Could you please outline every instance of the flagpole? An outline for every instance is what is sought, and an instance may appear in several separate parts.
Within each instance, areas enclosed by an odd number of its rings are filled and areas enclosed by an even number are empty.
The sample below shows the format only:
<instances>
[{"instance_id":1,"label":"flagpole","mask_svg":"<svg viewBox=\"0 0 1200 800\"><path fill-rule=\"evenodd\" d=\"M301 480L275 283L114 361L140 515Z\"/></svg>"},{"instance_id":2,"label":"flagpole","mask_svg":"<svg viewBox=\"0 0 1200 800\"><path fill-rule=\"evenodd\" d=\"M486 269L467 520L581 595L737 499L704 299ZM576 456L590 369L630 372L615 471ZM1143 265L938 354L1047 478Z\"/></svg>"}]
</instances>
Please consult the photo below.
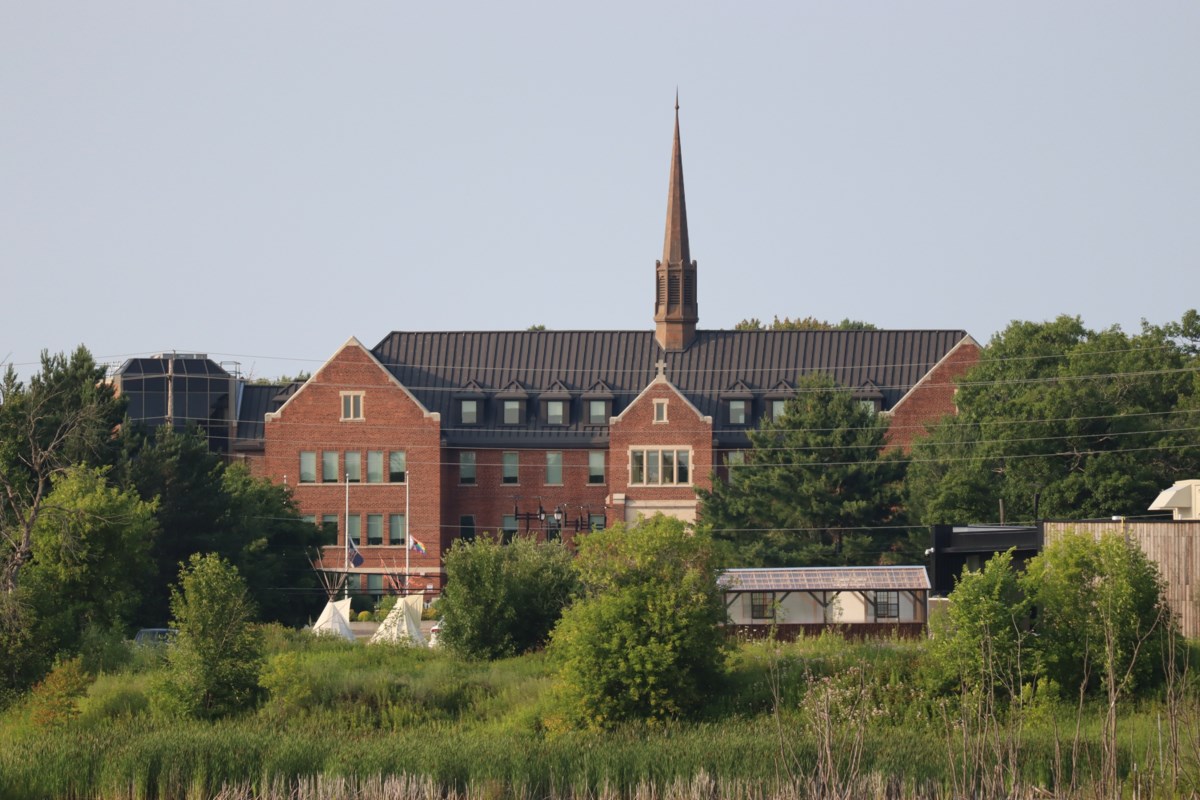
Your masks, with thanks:
<instances>
[{"instance_id":1,"label":"flagpole","mask_svg":"<svg viewBox=\"0 0 1200 800\"><path fill-rule=\"evenodd\" d=\"M406 472L405 536L405 573L404 577L405 585L405 598L409 593L409 559L411 548L411 527L410 510L411 478L411 472Z\"/></svg>"},{"instance_id":2,"label":"flagpole","mask_svg":"<svg viewBox=\"0 0 1200 800\"><path fill-rule=\"evenodd\" d=\"M344 476L345 478L345 519L344 566L344 570L347 575L346 583L344 591L344 597L348 597L349 573L349 548L350 544L349 533L349 474L347 469Z\"/></svg>"}]
</instances>

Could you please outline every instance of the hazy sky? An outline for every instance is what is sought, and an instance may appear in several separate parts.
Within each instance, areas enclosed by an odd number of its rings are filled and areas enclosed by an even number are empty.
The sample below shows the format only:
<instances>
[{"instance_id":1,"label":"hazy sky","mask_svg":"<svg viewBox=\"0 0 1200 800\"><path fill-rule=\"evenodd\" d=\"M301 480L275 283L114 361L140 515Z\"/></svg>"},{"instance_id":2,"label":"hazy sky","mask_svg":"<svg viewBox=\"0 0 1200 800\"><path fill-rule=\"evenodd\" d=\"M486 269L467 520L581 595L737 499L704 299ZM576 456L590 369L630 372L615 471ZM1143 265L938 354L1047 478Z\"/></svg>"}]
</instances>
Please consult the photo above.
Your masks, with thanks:
<instances>
[{"instance_id":1,"label":"hazy sky","mask_svg":"<svg viewBox=\"0 0 1200 800\"><path fill-rule=\"evenodd\" d=\"M698 260L700 327L721 329L751 316L851 317L894 328L964 328L982 342L1011 321L1077 313L1093 328L1173 320L1200 303L1200 10L1198 2L862 2L498 3L0 0L0 357L27 371L39 352L85 344L104 362L164 350L205 352L260 378L315 368L353 334L370 347L392 329L652 329L654 261L661 255L675 88L678 84L692 256Z\"/></svg>"}]
</instances>

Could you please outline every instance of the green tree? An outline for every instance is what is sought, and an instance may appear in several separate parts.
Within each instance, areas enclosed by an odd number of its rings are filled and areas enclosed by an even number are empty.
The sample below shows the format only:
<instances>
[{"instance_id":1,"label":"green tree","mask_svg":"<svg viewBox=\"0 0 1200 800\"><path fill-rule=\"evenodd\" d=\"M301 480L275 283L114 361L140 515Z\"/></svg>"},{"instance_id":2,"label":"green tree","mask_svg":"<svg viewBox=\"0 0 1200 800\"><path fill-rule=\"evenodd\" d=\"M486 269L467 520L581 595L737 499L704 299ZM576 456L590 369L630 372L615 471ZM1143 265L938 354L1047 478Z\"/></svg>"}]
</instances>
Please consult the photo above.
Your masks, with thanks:
<instances>
[{"instance_id":1,"label":"green tree","mask_svg":"<svg viewBox=\"0 0 1200 800\"><path fill-rule=\"evenodd\" d=\"M130 621L140 601L142 589L153 571L149 555L156 531L153 503L144 502L133 492L119 490L107 482L108 469L76 466L54 476L52 488L33 531L34 558L27 568L25 579L38 613L40 637L55 651L75 652L84 628L90 624L102 630L123 629Z\"/></svg>"},{"instance_id":2,"label":"green tree","mask_svg":"<svg viewBox=\"0 0 1200 800\"><path fill-rule=\"evenodd\" d=\"M846 318L837 323L833 323L810 316L793 320L788 317L780 318L776 315L771 324L766 326L758 318L749 318L741 320L735 325L734 330L754 330L877 330L876 326L870 323Z\"/></svg>"},{"instance_id":3,"label":"green tree","mask_svg":"<svg viewBox=\"0 0 1200 800\"><path fill-rule=\"evenodd\" d=\"M1040 671L1070 695L1081 686L1121 694L1133 689L1152 687L1160 675L1162 648L1173 624L1156 567L1137 546L1112 533L1097 540L1085 534L1068 534L1053 542L1029 562L1018 583L1037 610L1035 627Z\"/></svg>"},{"instance_id":4,"label":"green tree","mask_svg":"<svg viewBox=\"0 0 1200 800\"><path fill-rule=\"evenodd\" d=\"M786 404L782 418L764 421L758 430L750 432L751 449L746 452L744 465L730 468L728 483L716 479L711 490L700 489L699 521L716 539L727 544L740 566L780 566L893 563L911 557L912 544L893 529L868 530L900 524L900 502L904 465L895 454L884 454L887 420L866 408L826 375L816 374L803 377L798 383L797 396Z\"/></svg>"},{"instance_id":5,"label":"green tree","mask_svg":"<svg viewBox=\"0 0 1200 800\"><path fill-rule=\"evenodd\" d=\"M626 719L643 719L657 722L695 712L722 678L727 641L721 626L726 614L717 584L713 546L707 534L689 532L681 521L659 515L628 528L622 524L581 537L575 565L584 588L584 596L567 609L553 634L551 650L557 660L567 713L586 727L605 727Z\"/></svg>"},{"instance_id":6,"label":"green tree","mask_svg":"<svg viewBox=\"0 0 1200 800\"><path fill-rule=\"evenodd\" d=\"M980 363L962 378L956 398L958 416L948 417L914 445L908 479L908 500L911 514L927 525L997 519L1001 499L1010 519L1032 519L1036 513L1043 517L1105 517L1145 509L1158 493L1180 477L1200 472L1200 449L1194 444L1198 407L1195 346L1198 323L1193 310L1179 322L1159 327L1143 323L1141 333L1129 336L1116 327L1100 331L1087 330L1078 318L1064 316L1047 323L1015 322L994 337L982 353Z\"/></svg>"},{"instance_id":7,"label":"green tree","mask_svg":"<svg viewBox=\"0 0 1200 800\"><path fill-rule=\"evenodd\" d=\"M446 555L447 585L442 597L443 627L442 641L454 651L469 658L495 659L517 655L543 646L566 606L577 592L578 586L570 552L559 542L539 543L531 537L517 537L509 544L502 544L492 537L482 537L473 542L457 542Z\"/></svg>"},{"instance_id":8,"label":"green tree","mask_svg":"<svg viewBox=\"0 0 1200 800\"><path fill-rule=\"evenodd\" d=\"M308 561L310 550L320 542L317 527L303 522L287 488L253 477L240 465L227 467L220 457L209 449L205 436L197 427L181 433L164 426L151 433L138 430L127 435L120 470L125 486L135 488L144 499L157 501L156 516L161 532L152 551L157 577L149 583L138 618L144 625L159 626L168 598L168 588L181 563L196 553L217 553L234 564L249 582L253 598L266 619L295 624L308 618L319 589Z\"/></svg>"},{"instance_id":9,"label":"green tree","mask_svg":"<svg viewBox=\"0 0 1200 800\"><path fill-rule=\"evenodd\" d=\"M193 554L179 572L179 586L171 588L172 625L178 629L177 639L167 651L167 670L152 690L152 702L156 712L169 716L183 716L202 719L214 719L252 708L257 700L263 649L252 623L255 612L244 582L234 566L218 556Z\"/></svg>"},{"instance_id":10,"label":"green tree","mask_svg":"<svg viewBox=\"0 0 1200 800\"><path fill-rule=\"evenodd\" d=\"M1033 658L1031 653L1024 653L1029 619L1029 606L1011 564L1013 551L993 555L981 569L964 571L950 595L947 611L931 619L933 663L941 674L970 689L980 690L989 696L1018 693L1026 670L1032 674Z\"/></svg>"},{"instance_id":11,"label":"green tree","mask_svg":"<svg viewBox=\"0 0 1200 800\"><path fill-rule=\"evenodd\" d=\"M124 404L105 380L105 369L97 364L83 345L70 355L42 353L41 370L31 378L28 386L19 381L11 365L0 381L0 591L16 592L22 568L34 557L33 531L55 475L76 462L100 466L112 463L117 455L113 432L122 420Z\"/></svg>"}]
</instances>

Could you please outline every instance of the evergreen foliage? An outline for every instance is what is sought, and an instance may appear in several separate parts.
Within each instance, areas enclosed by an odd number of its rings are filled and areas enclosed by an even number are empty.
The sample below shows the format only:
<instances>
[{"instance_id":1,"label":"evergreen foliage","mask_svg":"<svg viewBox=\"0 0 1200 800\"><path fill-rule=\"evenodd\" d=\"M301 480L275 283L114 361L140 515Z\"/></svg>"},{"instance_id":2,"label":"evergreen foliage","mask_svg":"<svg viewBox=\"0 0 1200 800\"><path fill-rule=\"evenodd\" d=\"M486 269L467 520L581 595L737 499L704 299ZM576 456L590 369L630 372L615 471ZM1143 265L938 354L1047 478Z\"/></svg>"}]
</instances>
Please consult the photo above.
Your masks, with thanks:
<instances>
[{"instance_id":1,"label":"evergreen foliage","mask_svg":"<svg viewBox=\"0 0 1200 800\"><path fill-rule=\"evenodd\" d=\"M787 402L783 417L765 421L749 434L752 448L746 452L744 465L729 467L729 481L714 480L712 490L699 489L699 523L730 548L730 558L739 566L753 567L898 563L912 555L908 539L885 527L902 523L899 505L905 465L893 454L884 454L887 422L824 374L813 374L799 380L796 397Z\"/></svg>"},{"instance_id":2,"label":"evergreen foliage","mask_svg":"<svg viewBox=\"0 0 1200 800\"><path fill-rule=\"evenodd\" d=\"M537 542L534 538L518 536L508 545L486 535L473 542L458 541L445 556L447 583L441 600L444 611L441 642L457 653L472 659L497 659L525 653L543 646L566 606L577 592L578 582L571 564L572 554L559 542Z\"/></svg>"},{"instance_id":3,"label":"evergreen foliage","mask_svg":"<svg viewBox=\"0 0 1200 800\"><path fill-rule=\"evenodd\" d=\"M632 527L621 525L581 537L575 565L584 588L584 596L566 611L554 632L551 651L557 660L567 716L587 727L603 728L631 718L659 722L697 712L722 678L727 642L721 623L726 619L722 596L717 586L712 542L706 534L689 532L681 521L659 514Z\"/></svg>"}]
</instances>

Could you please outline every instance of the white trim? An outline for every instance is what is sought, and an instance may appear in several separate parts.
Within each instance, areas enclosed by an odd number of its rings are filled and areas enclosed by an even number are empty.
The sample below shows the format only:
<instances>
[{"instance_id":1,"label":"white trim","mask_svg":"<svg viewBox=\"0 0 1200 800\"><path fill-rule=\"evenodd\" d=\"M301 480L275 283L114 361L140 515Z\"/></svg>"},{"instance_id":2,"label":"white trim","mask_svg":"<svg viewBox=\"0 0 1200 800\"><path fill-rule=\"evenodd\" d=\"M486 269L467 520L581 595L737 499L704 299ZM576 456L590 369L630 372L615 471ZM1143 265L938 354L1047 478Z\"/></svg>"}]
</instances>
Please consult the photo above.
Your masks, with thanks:
<instances>
[{"instance_id":1,"label":"white trim","mask_svg":"<svg viewBox=\"0 0 1200 800\"><path fill-rule=\"evenodd\" d=\"M638 404L647 393L656 386L662 384L670 388L691 411L703 422L712 425L712 417L703 415L671 381L661 374L648 384L621 413L611 418L613 424L620 422L631 409Z\"/></svg>"},{"instance_id":2,"label":"white trim","mask_svg":"<svg viewBox=\"0 0 1200 800\"><path fill-rule=\"evenodd\" d=\"M929 380L931 375L950 358L960 348L967 344L979 347L978 343L969 335L966 335L958 342L921 377L888 411L878 413L891 414L896 412L910 396Z\"/></svg>"},{"instance_id":3,"label":"white trim","mask_svg":"<svg viewBox=\"0 0 1200 800\"><path fill-rule=\"evenodd\" d=\"M640 445L631 443L626 450L627 458L627 472L628 478L625 485L648 488L666 488L694 486L694 447L690 445L648 444ZM655 483L642 482L636 483L632 481L632 454L634 450L645 451L656 451L660 453L664 451L669 451L676 453L683 451L688 452L688 472L689 478L687 482ZM660 478L662 475L662 463L660 454L659 469ZM674 472L678 474L678 462L676 458Z\"/></svg>"},{"instance_id":4,"label":"white trim","mask_svg":"<svg viewBox=\"0 0 1200 800\"><path fill-rule=\"evenodd\" d=\"M432 419L440 421L440 412L430 412L405 385L399 382L391 372L380 362L376 356L355 337L351 336L294 394L276 411L265 413L264 418L265 423L279 419L289 404L310 385L314 385L319 382L318 378L328 365L332 362L348 347L355 346L362 350L383 373L391 384L402 390L417 407L427 419Z\"/></svg>"}]
</instances>

